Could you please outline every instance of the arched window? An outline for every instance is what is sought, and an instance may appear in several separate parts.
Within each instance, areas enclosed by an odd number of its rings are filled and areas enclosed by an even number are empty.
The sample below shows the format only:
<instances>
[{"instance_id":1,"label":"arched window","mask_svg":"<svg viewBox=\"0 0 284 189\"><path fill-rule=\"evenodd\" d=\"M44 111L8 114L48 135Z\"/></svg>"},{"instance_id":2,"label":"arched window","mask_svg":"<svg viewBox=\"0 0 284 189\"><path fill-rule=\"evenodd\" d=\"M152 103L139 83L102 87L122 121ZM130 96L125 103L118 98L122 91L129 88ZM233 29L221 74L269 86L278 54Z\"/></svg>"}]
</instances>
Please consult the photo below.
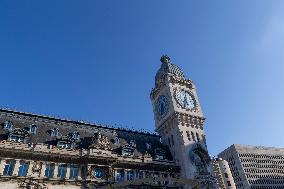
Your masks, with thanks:
<instances>
[{"instance_id":1,"label":"arched window","mask_svg":"<svg viewBox=\"0 0 284 189\"><path fill-rule=\"evenodd\" d=\"M192 137L193 141L196 141L195 136L193 132L191 132Z\"/></svg>"},{"instance_id":2,"label":"arched window","mask_svg":"<svg viewBox=\"0 0 284 189\"><path fill-rule=\"evenodd\" d=\"M117 145L121 142L120 141L118 137L115 137L114 140L114 144Z\"/></svg>"},{"instance_id":3,"label":"arched window","mask_svg":"<svg viewBox=\"0 0 284 189\"><path fill-rule=\"evenodd\" d=\"M55 137L60 136L59 129L58 128L54 128L51 132L51 136Z\"/></svg>"},{"instance_id":4,"label":"arched window","mask_svg":"<svg viewBox=\"0 0 284 189\"><path fill-rule=\"evenodd\" d=\"M151 149L151 144L149 143L145 143L146 147L147 150Z\"/></svg>"},{"instance_id":5,"label":"arched window","mask_svg":"<svg viewBox=\"0 0 284 189\"><path fill-rule=\"evenodd\" d=\"M75 140L79 140L80 138L80 136L79 132L76 131L71 134L71 138Z\"/></svg>"},{"instance_id":6,"label":"arched window","mask_svg":"<svg viewBox=\"0 0 284 189\"><path fill-rule=\"evenodd\" d=\"M4 129L8 130L12 130L13 127L13 123L10 121L6 121L4 124Z\"/></svg>"},{"instance_id":7,"label":"arched window","mask_svg":"<svg viewBox=\"0 0 284 189\"><path fill-rule=\"evenodd\" d=\"M129 144L132 146L136 147L136 143L135 140L130 140Z\"/></svg>"},{"instance_id":8,"label":"arched window","mask_svg":"<svg viewBox=\"0 0 284 189\"><path fill-rule=\"evenodd\" d=\"M198 143L200 140L200 138L198 133L196 131L196 136Z\"/></svg>"},{"instance_id":9,"label":"arched window","mask_svg":"<svg viewBox=\"0 0 284 189\"><path fill-rule=\"evenodd\" d=\"M35 134L36 134L37 130L37 126L35 125L31 125L30 128L30 133Z\"/></svg>"}]
</instances>

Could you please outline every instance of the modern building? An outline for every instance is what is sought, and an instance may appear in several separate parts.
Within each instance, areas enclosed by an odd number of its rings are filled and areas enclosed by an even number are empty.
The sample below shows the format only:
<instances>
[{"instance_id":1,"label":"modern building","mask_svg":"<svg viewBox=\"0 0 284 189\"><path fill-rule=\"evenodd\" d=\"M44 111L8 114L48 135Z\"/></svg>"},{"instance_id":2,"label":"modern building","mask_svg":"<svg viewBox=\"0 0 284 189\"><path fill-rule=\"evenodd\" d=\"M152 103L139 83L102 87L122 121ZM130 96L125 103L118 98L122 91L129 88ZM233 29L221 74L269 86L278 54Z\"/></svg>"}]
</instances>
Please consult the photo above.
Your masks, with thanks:
<instances>
[{"instance_id":1,"label":"modern building","mask_svg":"<svg viewBox=\"0 0 284 189\"><path fill-rule=\"evenodd\" d=\"M219 154L218 157L222 158L228 161L237 189L284 189L284 148L264 147L260 146L256 146L242 145L234 144Z\"/></svg>"},{"instance_id":2,"label":"modern building","mask_svg":"<svg viewBox=\"0 0 284 189\"><path fill-rule=\"evenodd\" d=\"M183 71L177 66L171 63L169 56L162 56L161 60L162 64L155 77L155 85L150 95L153 105L157 134L146 133L130 130L108 127L101 125L63 119L4 109L0 109L0 167L0 188L28 188L32 189L83 188L97 188L101 187L128 188L187 188L191 189L194 185L202 189L216 189L217 185L210 158L207 151L206 138L204 131L204 118L197 94L196 87L192 81L185 78Z\"/></svg>"},{"instance_id":3,"label":"modern building","mask_svg":"<svg viewBox=\"0 0 284 189\"><path fill-rule=\"evenodd\" d=\"M213 168L215 176L217 179L219 188L222 189L236 189L236 188L233 177L231 173L229 165L227 161L221 158L213 158L212 161Z\"/></svg>"}]
</instances>

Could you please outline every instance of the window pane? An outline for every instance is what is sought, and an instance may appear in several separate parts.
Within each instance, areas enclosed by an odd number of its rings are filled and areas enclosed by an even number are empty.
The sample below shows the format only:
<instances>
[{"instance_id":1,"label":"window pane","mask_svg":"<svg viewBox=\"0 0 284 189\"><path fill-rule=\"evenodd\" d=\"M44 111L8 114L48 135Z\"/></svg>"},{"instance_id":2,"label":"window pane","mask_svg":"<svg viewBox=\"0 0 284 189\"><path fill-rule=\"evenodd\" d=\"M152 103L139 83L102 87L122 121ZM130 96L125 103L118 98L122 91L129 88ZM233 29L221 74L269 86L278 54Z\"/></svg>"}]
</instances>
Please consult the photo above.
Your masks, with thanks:
<instances>
[{"instance_id":1,"label":"window pane","mask_svg":"<svg viewBox=\"0 0 284 189\"><path fill-rule=\"evenodd\" d=\"M124 170L117 170L116 179L118 181L124 181Z\"/></svg>"},{"instance_id":2,"label":"window pane","mask_svg":"<svg viewBox=\"0 0 284 189\"><path fill-rule=\"evenodd\" d=\"M63 180L64 178L65 180L66 174L67 167L66 164L62 164L58 166L58 177Z\"/></svg>"},{"instance_id":3,"label":"window pane","mask_svg":"<svg viewBox=\"0 0 284 189\"><path fill-rule=\"evenodd\" d=\"M54 167L55 169L54 164L46 164L45 176L48 178L52 178L54 173Z\"/></svg>"},{"instance_id":4,"label":"window pane","mask_svg":"<svg viewBox=\"0 0 284 189\"><path fill-rule=\"evenodd\" d=\"M70 177L68 178L72 179L76 179L78 175L78 167L75 165L70 165Z\"/></svg>"},{"instance_id":5,"label":"window pane","mask_svg":"<svg viewBox=\"0 0 284 189\"><path fill-rule=\"evenodd\" d=\"M27 176L29 165L29 164L23 161L21 161L20 164L18 175L19 176Z\"/></svg>"},{"instance_id":6,"label":"window pane","mask_svg":"<svg viewBox=\"0 0 284 189\"><path fill-rule=\"evenodd\" d=\"M13 160L7 160L6 163L4 170L3 175L12 176L15 164L15 161Z\"/></svg>"}]
</instances>

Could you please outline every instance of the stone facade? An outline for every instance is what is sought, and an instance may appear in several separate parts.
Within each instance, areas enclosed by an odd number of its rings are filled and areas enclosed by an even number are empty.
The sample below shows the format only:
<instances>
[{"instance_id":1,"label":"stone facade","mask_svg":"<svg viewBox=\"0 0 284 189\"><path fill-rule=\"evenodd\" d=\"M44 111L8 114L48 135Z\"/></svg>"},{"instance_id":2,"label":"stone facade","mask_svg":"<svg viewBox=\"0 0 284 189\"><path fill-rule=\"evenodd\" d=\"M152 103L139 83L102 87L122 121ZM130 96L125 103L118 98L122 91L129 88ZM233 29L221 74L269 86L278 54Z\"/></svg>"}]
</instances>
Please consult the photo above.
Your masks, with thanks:
<instances>
[{"instance_id":1,"label":"stone facade","mask_svg":"<svg viewBox=\"0 0 284 189\"><path fill-rule=\"evenodd\" d=\"M5 183L0 186L0 188L27 188L31 186L35 188L93 188L120 181L130 181L151 178L179 178L180 167L176 164L171 155L167 146L162 143L158 135L127 130L111 128L80 122L60 119L2 109L0 111L0 122L1 126L0 133L0 182ZM157 183L157 185L161 185L166 184L173 188L178 188L177 183Z\"/></svg>"},{"instance_id":2,"label":"stone facade","mask_svg":"<svg viewBox=\"0 0 284 189\"><path fill-rule=\"evenodd\" d=\"M155 118L156 130L162 138L167 143L174 158L181 167L181 174L183 178L198 180L201 184L201 188L216 188L216 181L214 177L212 167L210 163L211 159L208 154L204 129L204 120L205 120L197 94L196 87L192 80L186 79L182 70L177 66L171 62L169 57L165 55L161 59L162 65L156 75L155 86L152 90L150 98L151 96Z\"/></svg>"},{"instance_id":3,"label":"stone facade","mask_svg":"<svg viewBox=\"0 0 284 189\"><path fill-rule=\"evenodd\" d=\"M212 161L213 168L216 179L217 177L219 188L222 189L236 189L236 188L233 177L232 176L229 165L227 161L220 158L213 158Z\"/></svg>"},{"instance_id":4,"label":"stone facade","mask_svg":"<svg viewBox=\"0 0 284 189\"><path fill-rule=\"evenodd\" d=\"M218 157L222 158L228 161L231 170L237 189L280 189L284 188L284 148L279 148L256 146L242 145L234 144L219 154Z\"/></svg>"},{"instance_id":5,"label":"stone facade","mask_svg":"<svg viewBox=\"0 0 284 189\"><path fill-rule=\"evenodd\" d=\"M183 71L177 66L171 63L168 56L163 56L161 60L162 64L156 75L155 84L150 96L152 101L155 115L156 130L159 135L109 127L101 125L63 119L4 109L0 109L0 188L56 189L61 188L71 189L80 188L170 188L175 189L184 188L213 189L217 188L217 181L214 176L211 160L208 154L204 129L204 118L194 83L190 80L185 78Z\"/></svg>"}]
</instances>

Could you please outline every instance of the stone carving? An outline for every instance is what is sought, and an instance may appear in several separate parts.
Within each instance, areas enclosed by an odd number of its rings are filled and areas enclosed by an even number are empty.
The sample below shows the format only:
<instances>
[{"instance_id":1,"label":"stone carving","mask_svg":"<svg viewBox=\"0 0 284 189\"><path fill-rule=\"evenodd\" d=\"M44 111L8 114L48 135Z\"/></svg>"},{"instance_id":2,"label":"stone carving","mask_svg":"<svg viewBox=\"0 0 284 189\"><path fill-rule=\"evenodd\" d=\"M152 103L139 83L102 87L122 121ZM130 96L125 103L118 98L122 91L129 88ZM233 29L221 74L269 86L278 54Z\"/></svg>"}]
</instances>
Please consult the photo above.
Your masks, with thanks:
<instances>
[{"instance_id":1,"label":"stone carving","mask_svg":"<svg viewBox=\"0 0 284 189\"><path fill-rule=\"evenodd\" d=\"M42 166L42 163L40 162L34 162L32 166L32 175L36 177L39 177L40 175L41 170Z\"/></svg>"},{"instance_id":2,"label":"stone carving","mask_svg":"<svg viewBox=\"0 0 284 189\"><path fill-rule=\"evenodd\" d=\"M93 139L93 145L91 146L96 147L97 147L101 149L111 150L109 149L111 149L111 145L110 141L107 136L104 135L100 133L95 133Z\"/></svg>"},{"instance_id":3,"label":"stone carving","mask_svg":"<svg viewBox=\"0 0 284 189\"><path fill-rule=\"evenodd\" d=\"M107 136L99 134L98 141L99 145L103 148L109 148L110 146L110 142Z\"/></svg>"},{"instance_id":4,"label":"stone carving","mask_svg":"<svg viewBox=\"0 0 284 189\"><path fill-rule=\"evenodd\" d=\"M162 63L166 63L166 64L170 63L170 57L167 55L163 55L160 60Z\"/></svg>"},{"instance_id":5,"label":"stone carving","mask_svg":"<svg viewBox=\"0 0 284 189\"><path fill-rule=\"evenodd\" d=\"M38 181L30 180L26 180L24 181L19 183L18 186L19 189L28 189L26 188L33 189L47 189L49 188L45 185L47 184L41 183L36 182Z\"/></svg>"},{"instance_id":6,"label":"stone carving","mask_svg":"<svg viewBox=\"0 0 284 189\"><path fill-rule=\"evenodd\" d=\"M144 158L151 158L152 157L150 153L147 151L146 151L144 155Z\"/></svg>"}]
</instances>

